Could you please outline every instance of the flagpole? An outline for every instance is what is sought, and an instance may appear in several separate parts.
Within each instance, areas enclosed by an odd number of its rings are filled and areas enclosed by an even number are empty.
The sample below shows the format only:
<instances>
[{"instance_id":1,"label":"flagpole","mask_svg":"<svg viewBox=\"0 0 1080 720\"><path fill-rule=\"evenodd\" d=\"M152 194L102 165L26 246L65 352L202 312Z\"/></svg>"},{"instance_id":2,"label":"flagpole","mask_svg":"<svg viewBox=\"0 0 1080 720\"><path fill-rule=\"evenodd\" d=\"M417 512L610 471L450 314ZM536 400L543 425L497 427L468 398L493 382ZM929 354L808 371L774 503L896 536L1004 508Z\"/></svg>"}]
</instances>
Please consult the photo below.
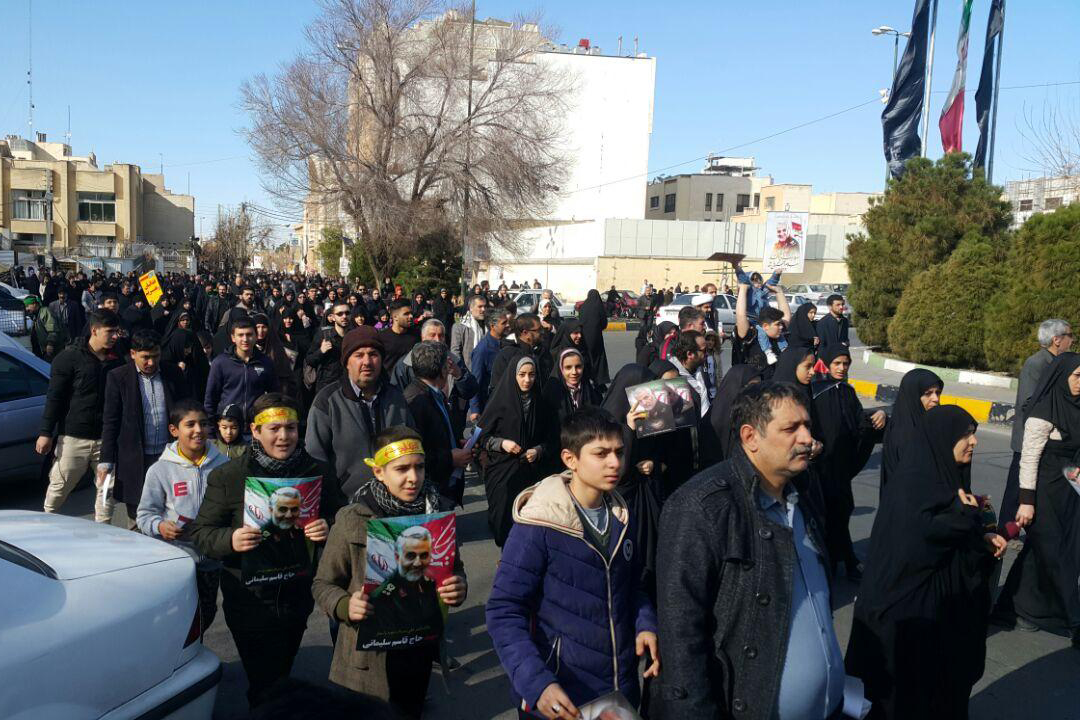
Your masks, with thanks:
<instances>
[{"instance_id":1,"label":"flagpole","mask_svg":"<svg viewBox=\"0 0 1080 720\"><path fill-rule=\"evenodd\" d=\"M933 0L932 7L931 22L928 55L927 73L923 107L922 157L926 157L928 145L930 103L933 69L938 0Z\"/></svg>"},{"instance_id":2,"label":"flagpole","mask_svg":"<svg viewBox=\"0 0 1080 720\"><path fill-rule=\"evenodd\" d=\"M994 151L996 135L998 100L1000 85L1001 62L1003 52L1004 18L1002 14L1002 25L997 38L997 49L996 66L994 78L994 90L989 144L986 173L986 183L992 183Z\"/></svg>"}]
</instances>

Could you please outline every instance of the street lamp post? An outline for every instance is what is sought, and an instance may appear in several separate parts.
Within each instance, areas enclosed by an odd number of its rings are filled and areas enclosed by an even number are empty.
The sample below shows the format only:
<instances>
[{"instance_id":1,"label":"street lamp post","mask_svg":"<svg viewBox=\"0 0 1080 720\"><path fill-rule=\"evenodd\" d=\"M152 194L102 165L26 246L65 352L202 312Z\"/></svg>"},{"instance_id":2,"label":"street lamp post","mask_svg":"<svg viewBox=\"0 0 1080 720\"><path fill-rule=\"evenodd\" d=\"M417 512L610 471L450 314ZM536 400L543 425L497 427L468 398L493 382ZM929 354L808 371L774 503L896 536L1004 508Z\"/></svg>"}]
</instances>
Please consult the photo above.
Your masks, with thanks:
<instances>
[{"instance_id":1,"label":"street lamp post","mask_svg":"<svg viewBox=\"0 0 1080 720\"><path fill-rule=\"evenodd\" d=\"M887 35L892 35L894 39L893 71L892 76L894 82L898 63L898 48L899 38L902 36L906 38L910 36L910 32L905 32L896 30L889 26L883 25L871 30L872 34L876 36Z\"/></svg>"}]
</instances>

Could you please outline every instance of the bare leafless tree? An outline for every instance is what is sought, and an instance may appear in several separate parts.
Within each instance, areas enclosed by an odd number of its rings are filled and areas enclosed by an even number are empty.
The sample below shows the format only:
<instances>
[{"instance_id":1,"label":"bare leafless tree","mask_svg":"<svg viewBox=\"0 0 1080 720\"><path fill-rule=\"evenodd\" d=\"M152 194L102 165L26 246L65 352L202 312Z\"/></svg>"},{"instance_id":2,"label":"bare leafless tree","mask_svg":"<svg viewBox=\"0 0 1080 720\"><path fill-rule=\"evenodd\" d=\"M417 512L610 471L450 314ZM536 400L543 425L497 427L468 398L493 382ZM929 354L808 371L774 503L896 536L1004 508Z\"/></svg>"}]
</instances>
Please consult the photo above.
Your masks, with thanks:
<instances>
[{"instance_id":1,"label":"bare leafless tree","mask_svg":"<svg viewBox=\"0 0 1080 720\"><path fill-rule=\"evenodd\" d=\"M1025 107L1019 131L1026 145L1025 159L1032 170L1051 177L1080 177L1080 108L1080 96L1077 96L1075 106L1044 102L1041 112L1037 114L1030 107Z\"/></svg>"},{"instance_id":2,"label":"bare leafless tree","mask_svg":"<svg viewBox=\"0 0 1080 720\"><path fill-rule=\"evenodd\" d=\"M269 246L272 234L272 227L258 216L248 212L242 207L236 210L228 209L222 211L215 224L212 238L203 244L200 254L200 262L209 270L240 271L248 267L253 255L257 252L266 250Z\"/></svg>"},{"instance_id":3,"label":"bare leafless tree","mask_svg":"<svg viewBox=\"0 0 1080 720\"><path fill-rule=\"evenodd\" d=\"M246 135L256 155L267 191L293 205L323 203L342 215L346 234L354 234L375 278L392 273L413 250L420 236L461 226L467 202L468 234L483 246L519 250L518 233L544 216L566 175L567 158L559 143L566 103L575 79L541 60L537 53L547 42L536 21L472 25L468 14L442 0L321 0L323 14L307 29L308 48L273 76L259 75L244 83L241 101L251 120Z\"/></svg>"}]
</instances>

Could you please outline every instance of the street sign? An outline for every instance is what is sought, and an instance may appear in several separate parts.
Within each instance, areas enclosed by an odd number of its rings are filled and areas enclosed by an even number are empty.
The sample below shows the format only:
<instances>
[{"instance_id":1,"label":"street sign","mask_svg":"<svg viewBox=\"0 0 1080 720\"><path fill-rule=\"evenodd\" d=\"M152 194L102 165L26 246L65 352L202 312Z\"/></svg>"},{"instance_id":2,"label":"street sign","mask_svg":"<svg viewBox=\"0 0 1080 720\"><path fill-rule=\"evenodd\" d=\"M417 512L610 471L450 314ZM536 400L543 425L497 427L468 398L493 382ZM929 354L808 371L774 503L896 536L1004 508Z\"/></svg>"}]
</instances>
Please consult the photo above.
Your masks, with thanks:
<instances>
[{"instance_id":1,"label":"street sign","mask_svg":"<svg viewBox=\"0 0 1080 720\"><path fill-rule=\"evenodd\" d=\"M349 262L348 257L343 253L339 261L339 275L343 276L347 276L349 271Z\"/></svg>"},{"instance_id":2,"label":"street sign","mask_svg":"<svg viewBox=\"0 0 1080 720\"><path fill-rule=\"evenodd\" d=\"M148 303L152 307L158 303L163 294L158 278L155 271L152 270L140 276L139 281Z\"/></svg>"}]
</instances>

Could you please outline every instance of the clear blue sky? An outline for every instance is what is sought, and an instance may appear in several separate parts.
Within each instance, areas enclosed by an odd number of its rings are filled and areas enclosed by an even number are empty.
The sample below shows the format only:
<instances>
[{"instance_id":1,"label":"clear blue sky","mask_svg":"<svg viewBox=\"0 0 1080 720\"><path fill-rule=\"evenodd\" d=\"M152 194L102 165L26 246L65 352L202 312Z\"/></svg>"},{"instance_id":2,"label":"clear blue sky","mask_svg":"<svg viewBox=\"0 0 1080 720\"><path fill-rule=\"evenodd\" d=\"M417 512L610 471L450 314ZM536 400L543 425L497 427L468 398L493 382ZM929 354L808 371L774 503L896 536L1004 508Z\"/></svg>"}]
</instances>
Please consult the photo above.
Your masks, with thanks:
<instances>
[{"instance_id":1,"label":"clear blue sky","mask_svg":"<svg viewBox=\"0 0 1080 720\"><path fill-rule=\"evenodd\" d=\"M881 23L907 30L915 0L791 0L764 2L577 0L479 0L478 17L509 17L539 8L570 45L585 37L613 53L621 34L627 51L637 34L641 50L657 58L654 129L651 139L650 174L700 170L698 158L712 151L751 155L779 182L812 183L816 191L873 191L881 189L884 169L879 102L764 141L742 144L875 98L891 79L892 41L869 33ZM303 47L303 27L318 10L305 0L192 0L182 3L115 1L38 0L33 4L35 129L62 141L70 104L73 151L78 155L93 150L101 163L126 160L156 172L161 154L169 188L193 192L197 205L196 231L210 232L217 204L235 205L245 199L269 205L239 130L247 121L237 108L239 83L259 71L271 72ZM996 181L1034 175L1020 131L1025 111L1040 113L1046 102L1080 110L1080 50L1074 34L1080 26L1080 2L1072 0L1010 0L1007 15L1002 85L1074 84L1001 91ZM0 133L27 135L27 1L1 0L5 42L0 43ZM941 153L936 124L955 66L960 0L940 0L930 146L933 157ZM977 87L989 0L975 0L967 88ZM969 93L964 130L965 149L975 149L974 99Z\"/></svg>"}]
</instances>

